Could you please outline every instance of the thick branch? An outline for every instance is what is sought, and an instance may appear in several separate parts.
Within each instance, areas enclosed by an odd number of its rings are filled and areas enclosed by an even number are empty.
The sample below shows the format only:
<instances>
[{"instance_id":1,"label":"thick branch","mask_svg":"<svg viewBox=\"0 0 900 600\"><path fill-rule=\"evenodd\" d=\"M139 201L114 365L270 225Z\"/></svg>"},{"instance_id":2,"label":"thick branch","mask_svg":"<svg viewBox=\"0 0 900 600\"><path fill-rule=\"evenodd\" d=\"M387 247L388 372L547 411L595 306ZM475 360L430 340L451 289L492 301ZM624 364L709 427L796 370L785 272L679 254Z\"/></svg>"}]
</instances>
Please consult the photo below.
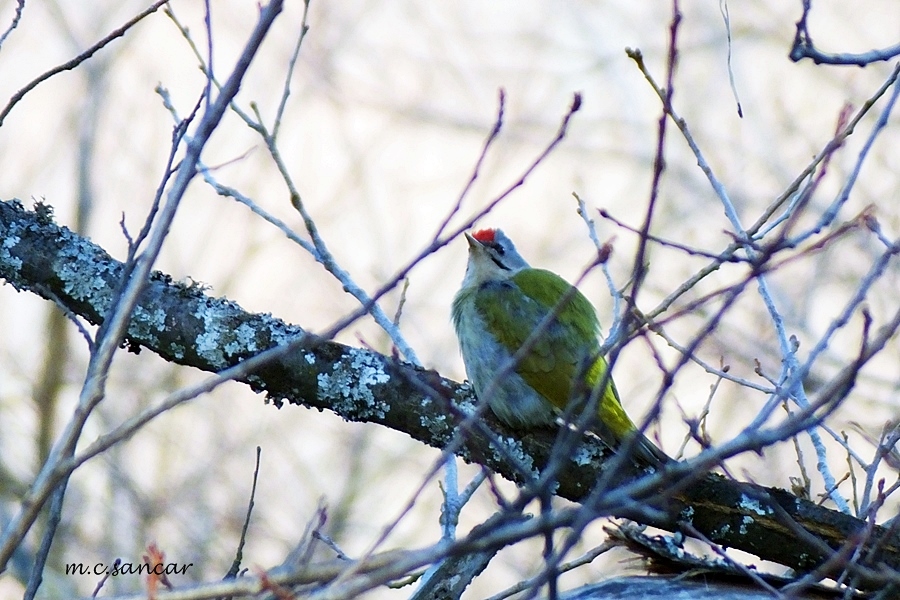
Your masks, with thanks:
<instances>
[{"instance_id":1,"label":"thick branch","mask_svg":"<svg viewBox=\"0 0 900 600\"><path fill-rule=\"evenodd\" d=\"M373 352L307 336L308 342L292 355L261 368L244 382L265 394L279 407L285 402L336 412L347 420L373 422L401 431L428 445L441 449L460 432L458 426L475 401L468 387ZM866 523L778 490L727 480L717 475L693 474L663 506L667 517L651 523L673 531L684 521L715 543L748 551L762 558L802 570L812 569L828 558L825 545L835 550L848 543L878 548L861 560L861 565L900 567L900 539L877 526L869 532ZM248 313L226 298L210 298L197 286L174 282L166 274L154 272L128 327L127 342L134 352L145 347L168 361L216 373L260 352L303 335L303 330L270 316ZM0 202L0 277L20 291L29 291L63 305L70 312L96 325L114 298L123 266L98 246L53 222L48 208L39 205L36 211L27 211L16 201ZM524 436L508 431L489 414L482 419L496 435L470 430L456 452L467 461L484 465L519 484L534 476L550 455L556 433L542 430ZM609 453L598 441L586 440L560 475L559 495L577 501L585 498L604 471ZM666 486L675 482L663 474L657 494L663 497ZM817 547L808 543L804 530L825 543ZM626 476L633 478L648 475L635 467ZM635 517L636 512L617 511L617 516ZM523 463L532 473L522 472Z\"/></svg>"}]
</instances>

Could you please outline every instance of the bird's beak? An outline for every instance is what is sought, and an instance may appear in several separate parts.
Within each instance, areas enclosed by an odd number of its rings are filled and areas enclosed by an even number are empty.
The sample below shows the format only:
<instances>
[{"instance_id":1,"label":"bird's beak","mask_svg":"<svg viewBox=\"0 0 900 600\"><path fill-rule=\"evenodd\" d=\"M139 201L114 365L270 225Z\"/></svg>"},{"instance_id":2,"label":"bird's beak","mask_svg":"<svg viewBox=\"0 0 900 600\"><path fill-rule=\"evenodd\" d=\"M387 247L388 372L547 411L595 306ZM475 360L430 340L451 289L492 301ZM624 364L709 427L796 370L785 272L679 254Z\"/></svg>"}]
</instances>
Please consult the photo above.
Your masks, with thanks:
<instances>
[{"instance_id":1,"label":"bird's beak","mask_svg":"<svg viewBox=\"0 0 900 600\"><path fill-rule=\"evenodd\" d=\"M477 248L482 248L482 244L477 240L471 236L468 232L464 232L464 235L468 243L470 251L471 251Z\"/></svg>"}]
</instances>

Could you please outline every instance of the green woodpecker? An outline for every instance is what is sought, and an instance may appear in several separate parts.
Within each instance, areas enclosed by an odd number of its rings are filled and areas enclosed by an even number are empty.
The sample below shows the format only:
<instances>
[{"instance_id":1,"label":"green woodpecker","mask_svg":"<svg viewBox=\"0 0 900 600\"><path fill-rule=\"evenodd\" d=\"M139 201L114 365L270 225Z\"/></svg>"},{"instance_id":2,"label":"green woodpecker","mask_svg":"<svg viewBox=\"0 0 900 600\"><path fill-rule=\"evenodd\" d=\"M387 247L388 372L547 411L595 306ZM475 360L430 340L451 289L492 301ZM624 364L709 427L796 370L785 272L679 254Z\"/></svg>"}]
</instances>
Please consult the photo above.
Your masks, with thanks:
<instances>
[{"instance_id":1,"label":"green woodpecker","mask_svg":"<svg viewBox=\"0 0 900 600\"><path fill-rule=\"evenodd\" d=\"M469 258L462 286L453 301L452 316L467 374L479 398L488 393L487 401L494 414L510 428L521 430L553 425L571 401L582 401L606 379L605 389L598 396L598 413L589 429L614 450L635 435L640 436L632 445L634 456L642 462L657 466L672 460L639 432L624 410L611 377L606 376L607 363L600 353L600 325L594 309L585 296L559 276L547 270L532 268L516 250L510 239L500 229L485 229L466 236L469 244ZM492 380L510 364L512 357L551 312L555 315L541 331L514 368L489 390Z\"/></svg>"}]
</instances>

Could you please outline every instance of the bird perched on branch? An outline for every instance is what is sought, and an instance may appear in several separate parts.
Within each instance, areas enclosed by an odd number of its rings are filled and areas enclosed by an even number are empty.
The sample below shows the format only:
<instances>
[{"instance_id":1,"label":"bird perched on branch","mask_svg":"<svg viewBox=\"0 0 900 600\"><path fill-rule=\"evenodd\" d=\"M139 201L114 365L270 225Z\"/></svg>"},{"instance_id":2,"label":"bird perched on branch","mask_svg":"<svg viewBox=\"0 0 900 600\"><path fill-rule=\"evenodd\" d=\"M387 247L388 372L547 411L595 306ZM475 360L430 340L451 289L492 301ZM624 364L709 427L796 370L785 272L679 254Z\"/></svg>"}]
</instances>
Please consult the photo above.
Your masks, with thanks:
<instances>
[{"instance_id":1,"label":"bird perched on branch","mask_svg":"<svg viewBox=\"0 0 900 600\"><path fill-rule=\"evenodd\" d=\"M484 229L465 236L470 248L465 277L452 305L452 316L467 374L479 399L486 400L496 416L511 429L520 430L553 425L573 401L583 405L596 388L597 415L587 428L615 451L634 436L638 436L631 444L633 456L646 465L660 466L672 460L639 432L624 410L604 357L600 353L600 325L593 307L584 295L559 276L547 270L532 268L516 250L511 240L500 229ZM580 410L569 417L577 422Z\"/></svg>"}]
</instances>

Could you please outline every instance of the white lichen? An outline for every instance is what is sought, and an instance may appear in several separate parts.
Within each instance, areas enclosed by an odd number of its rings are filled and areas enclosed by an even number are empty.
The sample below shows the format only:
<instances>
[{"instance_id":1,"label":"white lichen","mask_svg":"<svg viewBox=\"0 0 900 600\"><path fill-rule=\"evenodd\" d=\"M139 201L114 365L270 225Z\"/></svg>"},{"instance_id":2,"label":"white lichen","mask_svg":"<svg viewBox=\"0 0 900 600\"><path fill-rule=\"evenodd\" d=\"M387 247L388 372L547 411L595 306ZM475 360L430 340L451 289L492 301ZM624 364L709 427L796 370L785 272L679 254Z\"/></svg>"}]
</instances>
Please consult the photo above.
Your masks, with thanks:
<instances>
[{"instance_id":1,"label":"white lichen","mask_svg":"<svg viewBox=\"0 0 900 600\"><path fill-rule=\"evenodd\" d=\"M497 440L501 442L504 448L497 451L497 456L495 457L497 461L506 461L510 457L518 464L529 471L531 478L536 479L540 476L539 470L535 468L533 459L524 449L520 440L512 437L501 437ZM495 445L492 441L491 446Z\"/></svg>"},{"instance_id":2,"label":"white lichen","mask_svg":"<svg viewBox=\"0 0 900 600\"><path fill-rule=\"evenodd\" d=\"M450 441L458 431L453 430L448 424L447 416L442 414L437 414L430 416L420 416L420 426L428 431L432 439L436 441L446 443Z\"/></svg>"},{"instance_id":3,"label":"white lichen","mask_svg":"<svg viewBox=\"0 0 900 600\"><path fill-rule=\"evenodd\" d=\"M581 444L576 450L572 457L572 461L579 466L585 466L593 464L600 458L602 458L603 454L597 446Z\"/></svg>"},{"instance_id":4,"label":"white lichen","mask_svg":"<svg viewBox=\"0 0 900 600\"><path fill-rule=\"evenodd\" d=\"M382 363L370 353L362 350L349 350L346 356L335 365L331 373L320 373L317 378L319 398L329 401L336 412L346 417L352 416L363 420L372 418L383 419L391 407L376 398L373 388L389 381L389 376L384 372Z\"/></svg>"},{"instance_id":5,"label":"white lichen","mask_svg":"<svg viewBox=\"0 0 900 600\"><path fill-rule=\"evenodd\" d=\"M478 401L475 395L474 390L470 382L467 381L459 386L458 391L455 395L454 400L455 407L465 416L470 416L474 414L478 407Z\"/></svg>"},{"instance_id":6,"label":"white lichen","mask_svg":"<svg viewBox=\"0 0 900 600\"><path fill-rule=\"evenodd\" d=\"M202 322L203 333L197 336L195 343L195 350L201 358L216 369L221 369L227 366L223 349L222 341L225 330L217 317L217 312L211 309L208 302L199 302L193 315Z\"/></svg>"},{"instance_id":7,"label":"white lichen","mask_svg":"<svg viewBox=\"0 0 900 600\"><path fill-rule=\"evenodd\" d=\"M762 505L758 500L751 498L745 494L742 494L739 506L746 511L755 513L762 516L769 515L773 513L771 509Z\"/></svg>"},{"instance_id":8,"label":"white lichen","mask_svg":"<svg viewBox=\"0 0 900 600\"><path fill-rule=\"evenodd\" d=\"M224 346L224 351L229 356L233 356L240 353L255 353L259 350L256 341L256 332L253 326L247 323L243 323L233 331L234 338Z\"/></svg>"},{"instance_id":9,"label":"white lichen","mask_svg":"<svg viewBox=\"0 0 900 600\"><path fill-rule=\"evenodd\" d=\"M128 332L130 336L152 346L158 346L159 342L158 337L158 332L165 330L166 326L165 320L167 315L164 310L160 308L152 310L148 310L138 304L133 310Z\"/></svg>"},{"instance_id":10,"label":"white lichen","mask_svg":"<svg viewBox=\"0 0 900 600\"><path fill-rule=\"evenodd\" d=\"M265 314L266 320L265 326L268 330L270 339L273 345L281 346L294 341L298 335L302 335L303 331L295 326L287 326L282 322ZM315 357L311 352L306 359L309 364L313 364Z\"/></svg>"},{"instance_id":11,"label":"white lichen","mask_svg":"<svg viewBox=\"0 0 900 600\"><path fill-rule=\"evenodd\" d=\"M9 250L17 245L21 240L20 236L16 235L13 231L18 231L18 226L14 223L10 225L0 246L0 262L7 264L17 272L21 270L23 262L18 257L14 257Z\"/></svg>"}]
</instances>

